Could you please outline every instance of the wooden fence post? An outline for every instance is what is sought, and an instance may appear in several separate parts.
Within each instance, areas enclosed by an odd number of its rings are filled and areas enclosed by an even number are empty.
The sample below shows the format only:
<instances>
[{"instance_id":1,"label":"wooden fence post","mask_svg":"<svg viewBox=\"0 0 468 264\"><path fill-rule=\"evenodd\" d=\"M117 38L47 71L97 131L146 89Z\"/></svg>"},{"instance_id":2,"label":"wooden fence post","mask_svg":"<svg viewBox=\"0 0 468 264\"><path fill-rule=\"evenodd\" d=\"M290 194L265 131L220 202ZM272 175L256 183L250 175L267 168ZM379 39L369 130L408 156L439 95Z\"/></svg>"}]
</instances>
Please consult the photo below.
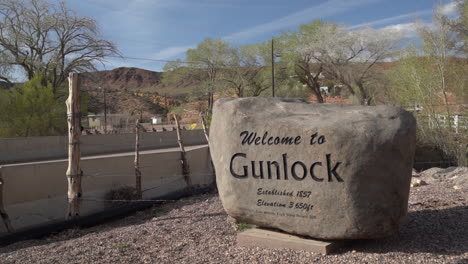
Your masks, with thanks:
<instances>
[{"instance_id":1,"label":"wooden fence post","mask_svg":"<svg viewBox=\"0 0 468 264\"><path fill-rule=\"evenodd\" d=\"M3 192L4 182L2 176L2 168L0 165L0 215L3 221L8 232L10 233L14 232L14 229L12 225L11 224L9 217L4 208L3 201Z\"/></svg>"},{"instance_id":2,"label":"wooden fence post","mask_svg":"<svg viewBox=\"0 0 468 264\"><path fill-rule=\"evenodd\" d=\"M139 144L140 140L139 137L140 123L140 119L137 119L136 124L135 131L136 135L135 150L135 157L134 161L135 175L135 184L137 197L138 199L142 199L142 195L141 176L141 172L139 166Z\"/></svg>"},{"instance_id":3,"label":"wooden fence post","mask_svg":"<svg viewBox=\"0 0 468 264\"><path fill-rule=\"evenodd\" d=\"M201 119L202 125L204 132L204 134L207 140L208 144L208 153L211 153L210 152L209 139L209 135L206 124L203 113L201 116ZM214 177L214 182L216 186L216 174L214 165L212 160L210 154L209 154L209 158L212 171L213 171Z\"/></svg>"},{"instance_id":4,"label":"wooden fence post","mask_svg":"<svg viewBox=\"0 0 468 264\"><path fill-rule=\"evenodd\" d=\"M181 156L180 163L181 161L182 173L183 175L188 187L192 187L192 183L190 177L190 171L188 162L186 158L186 154L181 135L180 128L177 116L173 114L174 119L175 119L178 141L180 149Z\"/></svg>"},{"instance_id":5,"label":"wooden fence post","mask_svg":"<svg viewBox=\"0 0 468 264\"><path fill-rule=\"evenodd\" d=\"M209 143L209 135L207 129L206 124L203 113L201 116L201 120L204 133L205 136L208 143Z\"/></svg>"},{"instance_id":6,"label":"wooden fence post","mask_svg":"<svg viewBox=\"0 0 468 264\"><path fill-rule=\"evenodd\" d=\"M69 144L68 149L68 168L66 174L68 182L68 204L67 219L79 217L80 213L81 199L82 193L81 180L82 172L80 168L80 155L81 157L80 148L81 124L81 111L80 106L79 83L79 75L76 73L70 73L68 78L69 82L69 96L66 102L68 119L67 117L68 127L68 139Z\"/></svg>"}]
</instances>

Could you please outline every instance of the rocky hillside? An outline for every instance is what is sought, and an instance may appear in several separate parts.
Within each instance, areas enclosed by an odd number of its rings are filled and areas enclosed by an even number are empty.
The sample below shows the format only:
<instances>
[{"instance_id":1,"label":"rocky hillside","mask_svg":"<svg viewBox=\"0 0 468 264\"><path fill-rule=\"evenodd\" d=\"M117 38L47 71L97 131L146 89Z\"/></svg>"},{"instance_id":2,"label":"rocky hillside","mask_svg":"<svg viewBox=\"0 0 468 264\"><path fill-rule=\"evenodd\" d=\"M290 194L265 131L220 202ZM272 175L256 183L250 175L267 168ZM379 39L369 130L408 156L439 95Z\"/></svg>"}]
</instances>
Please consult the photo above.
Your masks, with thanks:
<instances>
[{"instance_id":1,"label":"rocky hillside","mask_svg":"<svg viewBox=\"0 0 468 264\"><path fill-rule=\"evenodd\" d=\"M160 72L151 71L137 68L132 68L122 67L111 70L92 72L82 74L82 87L87 90L94 90L100 87L112 90L121 90L126 89L131 90L135 90L143 88L157 88L161 83L162 73Z\"/></svg>"},{"instance_id":2,"label":"rocky hillside","mask_svg":"<svg viewBox=\"0 0 468 264\"><path fill-rule=\"evenodd\" d=\"M161 84L162 73L143 69L122 67L111 70L92 72L81 74L81 90L87 93L88 97L88 111L92 113L102 113L104 110L104 96L106 99L106 106L108 113L112 113L133 115L138 114L148 121L150 117L158 114L165 115L169 107L179 102L171 98L173 94L167 92L172 87L166 87Z\"/></svg>"}]
</instances>

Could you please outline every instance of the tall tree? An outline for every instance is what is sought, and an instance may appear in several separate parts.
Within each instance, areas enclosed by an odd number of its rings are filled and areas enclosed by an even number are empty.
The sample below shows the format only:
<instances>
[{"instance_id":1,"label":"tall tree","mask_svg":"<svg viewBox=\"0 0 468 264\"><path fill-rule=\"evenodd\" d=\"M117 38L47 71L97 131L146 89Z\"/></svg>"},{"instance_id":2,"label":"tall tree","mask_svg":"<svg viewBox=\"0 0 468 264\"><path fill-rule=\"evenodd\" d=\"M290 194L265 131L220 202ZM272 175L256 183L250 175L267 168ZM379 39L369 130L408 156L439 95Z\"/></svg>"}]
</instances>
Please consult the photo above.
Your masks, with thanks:
<instances>
[{"instance_id":1,"label":"tall tree","mask_svg":"<svg viewBox=\"0 0 468 264\"><path fill-rule=\"evenodd\" d=\"M202 80L208 97L208 109L210 112L213 106L214 99L213 97L221 76L221 72L226 66L230 64L233 57L233 50L228 43L220 39L213 39L207 38L194 49L188 49L186 56L188 63L188 67L195 70L194 73L203 75L198 79Z\"/></svg>"},{"instance_id":2,"label":"tall tree","mask_svg":"<svg viewBox=\"0 0 468 264\"><path fill-rule=\"evenodd\" d=\"M319 103L323 103L324 99L320 89L324 77L331 78L345 86L353 96L358 97L360 103L364 105L370 104L372 99L372 88L369 84L376 76L374 69L376 64L391 58L399 46L399 41L402 35L386 30L376 30L368 28L361 30L353 30L334 24L316 20L309 24L301 25L298 31L284 33L281 38L281 55L282 61L287 62L298 80L309 87Z\"/></svg>"},{"instance_id":3,"label":"tall tree","mask_svg":"<svg viewBox=\"0 0 468 264\"><path fill-rule=\"evenodd\" d=\"M31 79L37 74L41 74L43 82L51 82L54 94L59 86L64 81L70 72L77 71L95 70L95 62L101 62L106 56L117 55L117 50L114 44L100 37L95 19L80 16L66 7L65 3L50 4L45 0L0 0L0 55L3 59L1 65L11 67L18 67L23 70L27 78ZM8 80L8 76L2 75L0 79Z\"/></svg>"},{"instance_id":4,"label":"tall tree","mask_svg":"<svg viewBox=\"0 0 468 264\"><path fill-rule=\"evenodd\" d=\"M189 84L195 81L200 83L204 77L200 70L195 71L188 67L186 65L182 60L178 59L177 60L166 63L163 68L162 81L161 79L163 85L167 85L184 86Z\"/></svg>"},{"instance_id":5,"label":"tall tree","mask_svg":"<svg viewBox=\"0 0 468 264\"><path fill-rule=\"evenodd\" d=\"M374 71L376 64L391 58L399 48L399 41L403 36L397 32L392 32L391 29L377 30L369 28L355 31L340 27L322 27L317 34L318 41L313 45L308 46L314 51L312 57L319 62L324 72L345 86L351 94L357 97L361 105L368 105L372 103L373 95L373 90L370 84L377 76L380 72Z\"/></svg>"},{"instance_id":6,"label":"tall tree","mask_svg":"<svg viewBox=\"0 0 468 264\"><path fill-rule=\"evenodd\" d=\"M262 48L262 42L261 44L242 46L235 48L230 63L222 72L222 80L230 87L234 90L234 94L239 97L251 96L255 97L260 95L264 91L270 88L271 84L267 77L268 69L266 65L267 57Z\"/></svg>"},{"instance_id":7,"label":"tall tree","mask_svg":"<svg viewBox=\"0 0 468 264\"><path fill-rule=\"evenodd\" d=\"M292 31L283 33L280 39L278 47L281 57L281 61L285 62L290 70L292 75L297 78L300 82L308 87L314 95L319 103L323 103L324 99L320 90L320 81L323 71L323 64L315 58L316 48L320 42L319 33L325 31L325 29L331 31L337 27L333 24L329 24L325 23L320 20L316 20L308 24L301 25L298 31Z\"/></svg>"},{"instance_id":8,"label":"tall tree","mask_svg":"<svg viewBox=\"0 0 468 264\"><path fill-rule=\"evenodd\" d=\"M437 92L436 96L440 97L441 101L445 106L445 110L448 117L451 115L450 111L448 94L449 92L448 78L450 62L451 57L456 56L456 35L449 23L445 20L440 8L436 8L434 11L432 26L424 25L419 25L418 32L422 40L422 54L428 58L426 66L430 67L434 70L433 74L434 82L432 85Z\"/></svg>"},{"instance_id":9,"label":"tall tree","mask_svg":"<svg viewBox=\"0 0 468 264\"><path fill-rule=\"evenodd\" d=\"M449 18L445 16L441 16L441 20L450 26L455 35L455 41L456 41L455 45L457 52L464 56L468 55L468 0L456 0L457 16L454 18Z\"/></svg>"},{"instance_id":10,"label":"tall tree","mask_svg":"<svg viewBox=\"0 0 468 264\"><path fill-rule=\"evenodd\" d=\"M466 133L458 133L454 126L453 118L454 112L457 108L453 100L461 101L466 100L466 85L468 81L468 65L465 58L456 58L460 53L459 36L447 20L443 16L440 8L435 8L432 25L419 24L417 31L422 42L420 47L411 47L397 63L390 76L391 84L391 93L396 103L405 107L422 109L422 114L416 116L418 120L418 137L421 142L440 148L450 158L455 158L461 166L468 163L467 141ZM457 110L463 111L462 107Z\"/></svg>"}]
</instances>

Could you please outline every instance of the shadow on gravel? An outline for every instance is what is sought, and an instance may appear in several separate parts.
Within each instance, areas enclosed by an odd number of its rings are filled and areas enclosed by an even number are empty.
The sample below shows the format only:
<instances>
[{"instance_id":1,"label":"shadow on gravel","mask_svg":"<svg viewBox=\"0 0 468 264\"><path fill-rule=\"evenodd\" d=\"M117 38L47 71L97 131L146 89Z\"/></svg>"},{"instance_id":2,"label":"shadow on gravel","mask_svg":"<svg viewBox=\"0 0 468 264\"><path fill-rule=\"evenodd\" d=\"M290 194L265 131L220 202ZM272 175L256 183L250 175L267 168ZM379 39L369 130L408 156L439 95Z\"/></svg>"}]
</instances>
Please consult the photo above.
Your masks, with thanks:
<instances>
[{"instance_id":1,"label":"shadow on gravel","mask_svg":"<svg viewBox=\"0 0 468 264\"><path fill-rule=\"evenodd\" d=\"M203 214L201 214L197 215L197 214L190 216L169 217L165 217L157 218L150 221L154 222L159 222L172 220L179 219L196 219L200 221L204 218L212 217L217 216L227 216L227 214L223 212L219 212L221 213Z\"/></svg>"},{"instance_id":2,"label":"shadow on gravel","mask_svg":"<svg viewBox=\"0 0 468 264\"><path fill-rule=\"evenodd\" d=\"M390 237L382 239L364 240L357 240L348 243L349 247L345 248L339 251L349 251L350 249L365 253L381 253L394 252L417 253L431 253L443 255L459 255L468 252L468 206L460 206L444 209L414 211L408 213L409 222L401 228L400 232Z\"/></svg>"},{"instance_id":3,"label":"shadow on gravel","mask_svg":"<svg viewBox=\"0 0 468 264\"><path fill-rule=\"evenodd\" d=\"M7 246L0 248L0 253L7 253L18 250L39 245L43 245L65 241L78 238L86 235L91 233L95 233L106 232L112 229L120 227L137 225L142 224L145 222L159 222L182 219L193 219L192 223L197 222L201 222L207 218L219 216L226 216L226 213L220 212L221 213L203 214L195 214L190 216L168 217L163 216L155 218L155 217L142 218L137 218L133 221L127 222L122 224L115 221L116 225L110 226L109 224L104 229L102 225L89 228L81 228L69 229L58 234L51 234L51 235L41 239L23 241Z\"/></svg>"},{"instance_id":4,"label":"shadow on gravel","mask_svg":"<svg viewBox=\"0 0 468 264\"><path fill-rule=\"evenodd\" d=\"M143 224L147 222L161 222L173 220L177 221L181 219L192 219L192 222L198 222L203 221L207 218L228 215L223 211L218 213L202 214L195 212L187 216L166 217L173 210L194 204L203 202L217 193L212 191L201 195L184 198L177 200L171 200L155 205L150 208L143 210L134 212L121 218L117 218L94 226L82 228L72 228L56 233L52 233L41 238L20 241L0 248L0 253L6 253L19 250L30 247L70 240L79 238L88 234L95 233L109 232L114 229L119 228Z\"/></svg>"},{"instance_id":5,"label":"shadow on gravel","mask_svg":"<svg viewBox=\"0 0 468 264\"><path fill-rule=\"evenodd\" d=\"M218 213L208 214L200 214L196 212L188 216L172 217L165 216L173 210L179 209L183 207L192 205L198 203L202 203L208 198L212 197L212 195L216 195L216 193L212 192L209 193L205 193L200 196L185 198L180 200L174 201L169 201L152 207L148 209L136 212L130 215L123 219L117 219L104 224L105 225L98 225L89 229L99 229L100 227L113 228L129 226L134 225L144 224L146 222L156 222L180 219L184 219L195 218L199 219L216 216L227 215L224 211Z\"/></svg>"}]
</instances>

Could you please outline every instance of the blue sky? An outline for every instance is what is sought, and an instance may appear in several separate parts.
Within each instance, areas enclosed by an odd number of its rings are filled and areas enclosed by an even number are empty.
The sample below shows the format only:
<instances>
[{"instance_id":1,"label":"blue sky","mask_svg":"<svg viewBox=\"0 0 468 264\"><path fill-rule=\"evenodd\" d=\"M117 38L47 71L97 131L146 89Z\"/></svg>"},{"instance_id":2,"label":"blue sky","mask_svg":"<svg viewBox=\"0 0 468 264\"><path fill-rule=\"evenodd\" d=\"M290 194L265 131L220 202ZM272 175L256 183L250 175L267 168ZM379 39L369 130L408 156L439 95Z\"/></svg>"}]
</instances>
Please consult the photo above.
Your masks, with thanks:
<instances>
[{"instance_id":1,"label":"blue sky","mask_svg":"<svg viewBox=\"0 0 468 264\"><path fill-rule=\"evenodd\" d=\"M67 5L81 15L92 17L98 21L102 35L107 39L113 41L124 56L164 60L183 59L186 50L194 47L205 38L221 38L235 45L252 44L270 39L285 30L295 30L300 25L316 19L320 19L346 25L354 29L369 25L375 28L393 27L409 32L415 28L411 23L418 19L430 24L432 9L441 1L437 0L271 0L68 0ZM109 69L124 66L160 71L166 63L125 59L109 58L104 68ZM454 14L454 3L450 0L443 3L445 13Z\"/></svg>"}]
</instances>

